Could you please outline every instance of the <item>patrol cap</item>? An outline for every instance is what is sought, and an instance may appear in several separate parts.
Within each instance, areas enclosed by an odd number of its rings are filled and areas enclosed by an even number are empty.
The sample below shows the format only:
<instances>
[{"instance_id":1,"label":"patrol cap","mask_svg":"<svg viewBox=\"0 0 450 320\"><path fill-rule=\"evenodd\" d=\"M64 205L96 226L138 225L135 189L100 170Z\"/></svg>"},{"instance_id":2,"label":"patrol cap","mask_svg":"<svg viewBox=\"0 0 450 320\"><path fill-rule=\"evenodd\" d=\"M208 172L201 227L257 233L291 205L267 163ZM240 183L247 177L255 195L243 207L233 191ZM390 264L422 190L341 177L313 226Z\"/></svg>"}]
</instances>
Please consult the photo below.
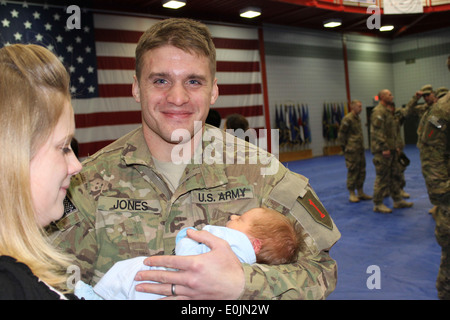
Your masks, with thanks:
<instances>
[{"instance_id":1,"label":"patrol cap","mask_svg":"<svg viewBox=\"0 0 450 320\"><path fill-rule=\"evenodd\" d=\"M448 89L444 87L441 87L436 90L436 94L435 94L437 98L441 98L443 96L447 94L448 90Z\"/></svg>"},{"instance_id":2,"label":"patrol cap","mask_svg":"<svg viewBox=\"0 0 450 320\"><path fill-rule=\"evenodd\" d=\"M430 85L426 85L422 87L420 91L422 91L423 95L430 94L433 92L432 86Z\"/></svg>"}]
</instances>

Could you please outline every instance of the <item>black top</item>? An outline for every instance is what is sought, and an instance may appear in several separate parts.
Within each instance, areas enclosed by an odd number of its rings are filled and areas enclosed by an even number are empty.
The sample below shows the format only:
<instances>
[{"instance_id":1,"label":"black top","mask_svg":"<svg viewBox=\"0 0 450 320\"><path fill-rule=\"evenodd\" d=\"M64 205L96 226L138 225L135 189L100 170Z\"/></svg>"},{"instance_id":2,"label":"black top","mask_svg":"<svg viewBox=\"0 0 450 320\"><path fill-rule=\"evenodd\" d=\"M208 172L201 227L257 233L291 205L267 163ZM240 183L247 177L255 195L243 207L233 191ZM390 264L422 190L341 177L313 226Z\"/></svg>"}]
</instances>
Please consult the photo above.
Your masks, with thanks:
<instances>
[{"instance_id":1,"label":"black top","mask_svg":"<svg viewBox=\"0 0 450 320\"><path fill-rule=\"evenodd\" d=\"M0 300L55 300L64 299L60 294L54 291L47 285L36 277L28 266L11 257L7 256L0 256Z\"/></svg>"}]
</instances>

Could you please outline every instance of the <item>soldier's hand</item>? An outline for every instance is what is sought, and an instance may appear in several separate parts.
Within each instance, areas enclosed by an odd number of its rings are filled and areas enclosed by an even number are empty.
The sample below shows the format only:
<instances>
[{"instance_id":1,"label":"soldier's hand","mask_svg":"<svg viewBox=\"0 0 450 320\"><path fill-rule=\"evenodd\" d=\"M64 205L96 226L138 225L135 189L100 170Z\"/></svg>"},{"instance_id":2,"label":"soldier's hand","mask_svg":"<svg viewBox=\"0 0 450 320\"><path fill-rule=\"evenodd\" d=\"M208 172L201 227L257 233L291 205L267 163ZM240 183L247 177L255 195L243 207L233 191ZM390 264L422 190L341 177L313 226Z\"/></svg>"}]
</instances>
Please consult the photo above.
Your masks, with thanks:
<instances>
[{"instance_id":1,"label":"soldier's hand","mask_svg":"<svg viewBox=\"0 0 450 320\"><path fill-rule=\"evenodd\" d=\"M217 237L206 231L202 231L188 230L188 237L204 244L211 248L210 252L203 254L191 256L153 256L146 259L144 263L150 266L161 266L176 269L179 271L168 271L160 270L142 271L137 273L136 280L141 281L154 281L159 283L142 283L137 285L136 289L140 291L159 294L168 296L166 299L238 299L244 289L245 281L243 269L240 262L226 241ZM172 284L176 285L174 289L176 296L172 295Z\"/></svg>"}]
</instances>

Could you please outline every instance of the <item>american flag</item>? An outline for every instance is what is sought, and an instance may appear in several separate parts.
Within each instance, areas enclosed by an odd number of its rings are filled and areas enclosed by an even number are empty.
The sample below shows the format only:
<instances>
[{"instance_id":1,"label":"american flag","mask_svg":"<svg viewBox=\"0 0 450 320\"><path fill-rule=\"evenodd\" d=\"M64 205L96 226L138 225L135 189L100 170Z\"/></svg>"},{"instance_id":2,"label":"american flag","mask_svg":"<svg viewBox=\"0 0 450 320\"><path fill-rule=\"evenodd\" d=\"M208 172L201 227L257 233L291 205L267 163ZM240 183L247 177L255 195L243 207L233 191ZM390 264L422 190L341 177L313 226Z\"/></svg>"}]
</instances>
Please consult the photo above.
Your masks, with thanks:
<instances>
[{"instance_id":1,"label":"american flag","mask_svg":"<svg viewBox=\"0 0 450 320\"><path fill-rule=\"evenodd\" d=\"M83 158L93 153L140 125L141 121L140 105L135 102L131 94L135 63L134 54L136 45L142 33L158 20L153 18L128 14L103 13L81 9L81 18L80 29L67 29L66 22L72 13L66 13L66 7L61 7L0 1L0 47L14 43L33 43L42 45L54 52L66 66L71 75L71 87L76 125L76 137L79 142L79 156ZM219 111L223 122L228 114L239 113L247 117L251 128L258 129L265 127L260 65L258 31L254 28L215 25L209 24L217 52L217 74L220 96L213 108Z\"/></svg>"}]
</instances>

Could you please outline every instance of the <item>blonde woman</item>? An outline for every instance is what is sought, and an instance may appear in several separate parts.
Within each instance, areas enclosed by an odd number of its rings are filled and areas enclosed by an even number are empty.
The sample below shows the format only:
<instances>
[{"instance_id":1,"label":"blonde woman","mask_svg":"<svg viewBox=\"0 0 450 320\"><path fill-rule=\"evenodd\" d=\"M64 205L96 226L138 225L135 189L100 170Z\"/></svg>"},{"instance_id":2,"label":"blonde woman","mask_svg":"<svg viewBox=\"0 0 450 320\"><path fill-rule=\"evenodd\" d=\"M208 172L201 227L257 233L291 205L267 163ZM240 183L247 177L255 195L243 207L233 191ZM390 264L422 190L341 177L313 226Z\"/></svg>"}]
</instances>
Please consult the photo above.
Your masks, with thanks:
<instances>
[{"instance_id":1,"label":"blonde woman","mask_svg":"<svg viewBox=\"0 0 450 320\"><path fill-rule=\"evenodd\" d=\"M58 289L64 287L66 280L66 269L70 262L67 257L55 249L46 239L44 227L61 217L64 211L63 201L72 176L81 170L81 165L71 150L70 144L74 133L74 117L69 90L69 77L66 70L57 57L45 48L35 45L22 45L18 44L0 48L0 151L0 169L2 176L0 183L0 299L58 299L65 298Z\"/></svg>"}]
</instances>

